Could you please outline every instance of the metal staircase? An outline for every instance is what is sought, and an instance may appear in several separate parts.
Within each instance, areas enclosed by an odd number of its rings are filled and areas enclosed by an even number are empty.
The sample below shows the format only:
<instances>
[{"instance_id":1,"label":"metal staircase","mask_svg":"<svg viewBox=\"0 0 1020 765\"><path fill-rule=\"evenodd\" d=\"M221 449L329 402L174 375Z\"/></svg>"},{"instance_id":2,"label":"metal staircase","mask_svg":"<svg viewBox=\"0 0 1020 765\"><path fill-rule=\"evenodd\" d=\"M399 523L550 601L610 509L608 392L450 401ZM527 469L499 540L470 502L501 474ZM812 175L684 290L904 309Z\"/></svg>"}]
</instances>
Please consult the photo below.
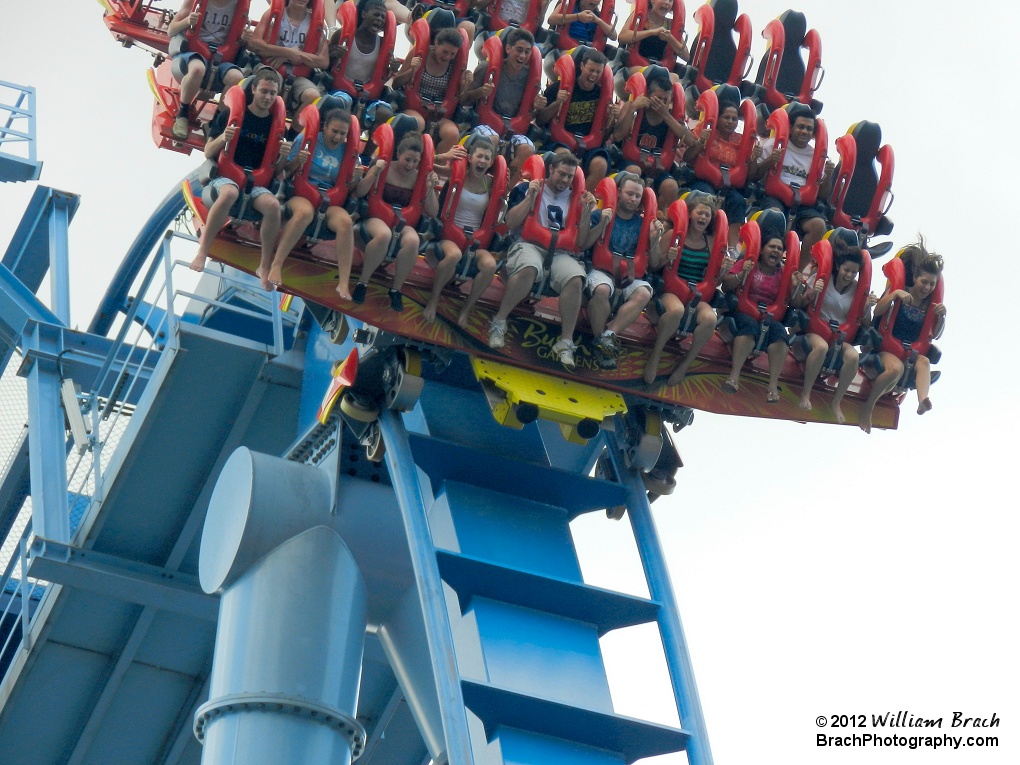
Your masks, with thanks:
<instances>
[{"instance_id":1,"label":"metal staircase","mask_svg":"<svg viewBox=\"0 0 1020 765\"><path fill-rule=\"evenodd\" d=\"M618 504L638 505L645 494L581 474L519 459L518 444L493 429L489 452L420 434L408 434L397 416L389 416L384 424L388 467L396 487L406 526L414 532L420 591L442 587L451 640L447 643L442 620L427 640L433 654L451 651L455 658L449 716L460 716L460 705L467 709L473 762L586 763L622 763L687 749L690 762L709 762L705 745L692 745L690 732L619 716L614 711L597 638L612 630L649 622L670 621L661 603L593 587L583 583L568 524L576 515ZM685 725L702 728L696 698L686 699ZM654 550L654 540L644 540L646 549ZM690 687L676 689L682 697Z\"/></svg>"}]
</instances>

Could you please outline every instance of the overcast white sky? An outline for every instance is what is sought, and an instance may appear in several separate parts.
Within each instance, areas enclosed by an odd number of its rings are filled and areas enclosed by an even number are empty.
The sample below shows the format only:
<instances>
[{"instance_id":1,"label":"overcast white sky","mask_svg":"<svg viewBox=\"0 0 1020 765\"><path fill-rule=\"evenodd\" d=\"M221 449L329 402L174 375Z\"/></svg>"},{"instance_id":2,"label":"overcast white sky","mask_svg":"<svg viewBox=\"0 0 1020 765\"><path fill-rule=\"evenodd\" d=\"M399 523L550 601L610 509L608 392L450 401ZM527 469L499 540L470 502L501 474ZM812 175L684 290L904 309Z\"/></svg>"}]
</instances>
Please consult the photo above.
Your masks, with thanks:
<instances>
[{"instance_id":1,"label":"overcast white sky","mask_svg":"<svg viewBox=\"0 0 1020 765\"><path fill-rule=\"evenodd\" d=\"M877 763L1020 763L1020 704L1017 700L1017 498L1013 483L1018 418L1011 386L1020 372L1014 347L1013 269L996 265L1013 250L1009 229L1016 216L1014 129L1020 114L1010 84L1016 69L1017 12L1003 0L982 3L978 16L965 6L859 0L853 3L812 0L798 5L821 35L826 78L819 93L832 141L860 118L879 122L896 152L894 242L904 245L920 230L946 259L947 330L941 342L943 379L931 391L935 410L919 419L910 396L897 431L863 435L859 430L701 415L677 439L685 463L677 494L655 503L656 518L668 555L716 761L719 765ZM37 86L39 103L39 157L45 162L42 183L82 195L70 236L73 321L85 326L128 245L157 202L198 160L154 149L150 137L151 97L145 83L146 54L119 49L105 29L99 4L82 1L47 6L5 3L5 41L0 51L0 79ZM1000 716L996 750L817 749L815 717L901 710L923 717ZM603 641L618 712L673 723L664 669L645 658L648 636L625 630ZM626 527L592 514L574 525L591 582L641 593L643 583ZM0 186L0 245L5 247L31 193L31 186ZM780 3L744 3L755 30L755 67L764 47L759 30L788 6Z\"/></svg>"}]
</instances>

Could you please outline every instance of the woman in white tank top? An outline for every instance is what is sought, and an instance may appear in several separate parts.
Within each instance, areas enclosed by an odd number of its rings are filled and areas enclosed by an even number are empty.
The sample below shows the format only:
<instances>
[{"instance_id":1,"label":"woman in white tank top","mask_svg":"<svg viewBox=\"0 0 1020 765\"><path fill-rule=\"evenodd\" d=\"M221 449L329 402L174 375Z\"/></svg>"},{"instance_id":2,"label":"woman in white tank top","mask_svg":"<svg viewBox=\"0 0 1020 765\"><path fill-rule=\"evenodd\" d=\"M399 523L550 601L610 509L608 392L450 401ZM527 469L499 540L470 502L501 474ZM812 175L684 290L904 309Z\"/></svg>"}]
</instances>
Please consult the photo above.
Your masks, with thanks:
<instances>
[{"instance_id":1,"label":"woman in white tank top","mask_svg":"<svg viewBox=\"0 0 1020 765\"><path fill-rule=\"evenodd\" d=\"M870 285L858 285L858 277L863 261L861 251L855 247L850 247L841 239L833 238L833 273L822 299L820 315L826 321L846 322L858 288L868 289ZM812 410L810 396L812 387L820 372L829 348L825 340L817 334L807 332L802 343L793 345L796 356L798 349L803 356L805 375L799 405L802 410ZM838 382L830 408L839 424L846 421L841 406L843 397L856 376L859 366L859 353L852 343L855 338L846 338L842 347L842 356ZM819 280L808 277L810 285L797 303L797 307L806 307L817 297ZM871 311L878 299L872 292L866 300L862 320L863 326L871 326Z\"/></svg>"},{"instance_id":2,"label":"woman in white tank top","mask_svg":"<svg viewBox=\"0 0 1020 765\"><path fill-rule=\"evenodd\" d=\"M486 137L472 136L467 143L467 169L464 182L453 217L453 223L461 228L479 230L490 205L500 201L492 199L490 179L488 172L493 162L493 145ZM431 248L427 254L436 272L432 293L423 311L426 321L434 321L443 288L454 278L464 254L455 242L445 239L440 241L437 248ZM458 316L458 325L466 329L471 309L479 297L491 283L497 269L496 257L490 251L480 248L475 250L473 266L477 269L469 296Z\"/></svg>"}]
</instances>

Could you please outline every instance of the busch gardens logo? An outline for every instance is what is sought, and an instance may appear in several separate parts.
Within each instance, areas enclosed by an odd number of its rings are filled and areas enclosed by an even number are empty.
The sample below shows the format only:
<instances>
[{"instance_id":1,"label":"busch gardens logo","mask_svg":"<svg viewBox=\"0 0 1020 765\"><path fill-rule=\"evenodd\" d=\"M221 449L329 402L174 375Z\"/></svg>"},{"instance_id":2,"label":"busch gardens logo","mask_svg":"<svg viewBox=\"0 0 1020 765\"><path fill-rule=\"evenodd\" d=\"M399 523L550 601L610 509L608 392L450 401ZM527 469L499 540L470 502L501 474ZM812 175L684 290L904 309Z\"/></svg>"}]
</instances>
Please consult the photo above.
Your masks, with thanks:
<instances>
[{"instance_id":1,"label":"busch gardens logo","mask_svg":"<svg viewBox=\"0 0 1020 765\"><path fill-rule=\"evenodd\" d=\"M558 340L560 328L556 325L548 325L538 319L521 317L514 320L521 330L521 349L530 351L545 364L558 365L558 361L552 350L553 344ZM579 344L575 357L577 368L586 370L599 371L598 365L590 349Z\"/></svg>"}]
</instances>

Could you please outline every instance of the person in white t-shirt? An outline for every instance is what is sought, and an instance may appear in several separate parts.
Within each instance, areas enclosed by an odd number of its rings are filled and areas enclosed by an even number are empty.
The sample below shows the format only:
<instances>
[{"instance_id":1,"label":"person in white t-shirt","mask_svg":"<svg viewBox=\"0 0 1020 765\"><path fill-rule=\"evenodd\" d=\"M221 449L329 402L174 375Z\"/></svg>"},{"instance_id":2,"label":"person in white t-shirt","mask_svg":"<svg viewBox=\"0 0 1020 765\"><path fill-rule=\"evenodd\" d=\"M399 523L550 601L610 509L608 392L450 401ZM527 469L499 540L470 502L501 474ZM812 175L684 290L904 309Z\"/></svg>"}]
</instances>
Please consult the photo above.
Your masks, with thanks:
<instances>
[{"instance_id":1,"label":"person in white t-shirt","mask_svg":"<svg viewBox=\"0 0 1020 765\"><path fill-rule=\"evenodd\" d=\"M554 230L563 230L573 202L571 188L578 165L577 158L569 154L556 154L549 160L545 182L534 180L520 183L511 194L505 221L510 230L521 229L541 193L537 216L542 227ZM581 306L586 271L576 251L557 248L550 262L548 283L559 296L558 305L561 318L561 336L551 348L564 367L571 370L575 368L573 335ZM488 343L491 348L503 348L509 313L529 294L545 268L545 253L538 245L520 238L508 250L506 269L509 276L500 306L490 325ZM591 225L590 214L596 204L594 195L584 191L575 243L586 241Z\"/></svg>"},{"instance_id":2,"label":"person in white t-shirt","mask_svg":"<svg viewBox=\"0 0 1020 765\"><path fill-rule=\"evenodd\" d=\"M288 0L279 23L279 29L275 45L267 41L272 11L266 11L257 26L249 44L251 51L259 56L262 62L280 71L284 78L294 73L294 67L300 67L299 72L304 72L308 69L324 69L329 66L328 43L322 25L317 29L311 29L311 21L314 15L314 0ZM324 92L305 76L295 76L286 95L288 108L292 111L297 111L315 101ZM307 40L310 35L317 41L314 47L315 53L307 52Z\"/></svg>"},{"instance_id":3,"label":"person in white t-shirt","mask_svg":"<svg viewBox=\"0 0 1020 765\"><path fill-rule=\"evenodd\" d=\"M785 153L773 153L774 139L770 138L763 143L761 155L750 164L749 178L753 180L762 178L782 161L780 177L782 184L804 186L808 181L815 150L814 141L817 119L809 107L797 103L789 109L790 134ZM801 205L794 211L794 225L802 241L800 268L806 269L810 260L810 250L827 232L826 217L817 201L814 205ZM834 164L827 159L817 195L818 201L826 198L831 191ZM791 210L779 199L767 195L761 203L762 209L777 208L789 217Z\"/></svg>"}]
</instances>

